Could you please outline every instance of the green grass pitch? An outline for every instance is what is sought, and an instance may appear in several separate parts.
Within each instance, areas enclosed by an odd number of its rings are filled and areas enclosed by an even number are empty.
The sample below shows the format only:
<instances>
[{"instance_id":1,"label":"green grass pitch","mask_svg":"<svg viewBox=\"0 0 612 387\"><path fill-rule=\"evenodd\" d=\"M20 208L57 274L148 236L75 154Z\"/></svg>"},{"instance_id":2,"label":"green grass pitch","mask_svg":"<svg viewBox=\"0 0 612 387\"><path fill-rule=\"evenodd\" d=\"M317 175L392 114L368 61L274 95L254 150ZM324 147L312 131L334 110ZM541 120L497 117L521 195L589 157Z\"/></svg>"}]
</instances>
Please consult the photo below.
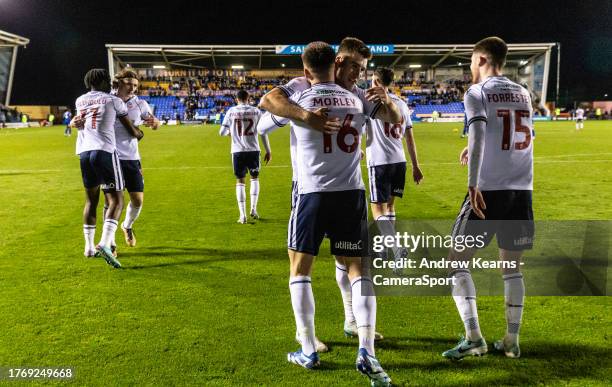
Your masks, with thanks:
<instances>
[{"instance_id":1,"label":"green grass pitch","mask_svg":"<svg viewBox=\"0 0 612 387\"><path fill-rule=\"evenodd\" d=\"M298 349L293 339L295 330L288 289L288 263L285 244L290 202L291 175L287 129L272 134L273 161L261 171L260 221L239 226L228 139L218 136L216 126L182 126L148 130L141 146L146 187L143 213L135 225L139 245L125 248L120 231L117 236L123 270L113 270L101 260L83 258L82 211L84 196L73 138L63 137L63 128L0 129L0 366L75 366L75 385L177 385L192 384L235 385L366 385L367 380L354 369L357 342L343 337L341 297L334 278L334 265L326 243L316 261L313 277L316 306L317 335L331 346L331 352L322 355L322 369L310 372L286 362L286 352ZM451 363L439 354L454 345L463 328L451 297L379 297L378 302L378 329L387 337L378 346L377 356L397 385L463 385L522 384L605 385L611 380L611 302L609 297L527 297L521 339L523 358L514 360L492 355ZM577 133L572 122L536 122L534 211L537 219L612 219L612 122L586 122L584 131ZM419 187L408 183L406 195L397 205L398 218L453 219L465 194L466 169L457 164L458 154L466 142L453 131L460 123L416 124L415 134L425 179ZM504 333L505 326L502 297L479 297L479 310L483 332L490 343ZM102 232L99 216L96 242Z\"/></svg>"}]
</instances>

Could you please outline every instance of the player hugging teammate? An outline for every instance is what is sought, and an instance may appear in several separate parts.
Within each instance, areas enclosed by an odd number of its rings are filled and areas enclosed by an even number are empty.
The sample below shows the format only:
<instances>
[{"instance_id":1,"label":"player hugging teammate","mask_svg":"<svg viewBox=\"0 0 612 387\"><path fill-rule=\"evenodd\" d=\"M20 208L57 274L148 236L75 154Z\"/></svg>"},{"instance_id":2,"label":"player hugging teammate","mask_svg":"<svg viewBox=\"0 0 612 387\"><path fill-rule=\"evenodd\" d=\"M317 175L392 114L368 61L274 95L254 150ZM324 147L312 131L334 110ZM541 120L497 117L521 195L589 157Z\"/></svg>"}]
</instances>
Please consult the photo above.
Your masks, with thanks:
<instances>
[{"instance_id":1,"label":"player hugging teammate","mask_svg":"<svg viewBox=\"0 0 612 387\"><path fill-rule=\"evenodd\" d=\"M311 284L311 268L323 238L327 236L331 243L331 252L336 258L336 279L341 290L345 312L345 334L359 337L359 344L356 365L358 370L368 376L374 384L387 385L391 382L375 357L374 340L383 337L376 332L376 301L369 276L361 270L361 259L368 253L367 207L360 165L360 144L367 118L378 118L392 124L402 123L402 114L387 92L386 87L376 86L365 91L356 87L355 83L366 69L367 61L371 56L369 48L358 39L346 38L340 44L337 55L327 43L313 42L307 46L302 56L305 75L275 89L263 98L261 106L268 111L258 129L262 132L272 123L278 127L284 123L280 117L291 120L291 151L294 170L294 194L288 229L288 249L290 261L290 276L289 285L297 329L297 338L302 346L300 350L288 354L288 361L307 368L316 368L319 364L318 350L326 347L316 339L314 325L314 300Z\"/></svg>"},{"instance_id":2,"label":"player hugging teammate","mask_svg":"<svg viewBox=\"0 0 612 387\"><path fill-rule=\"evenodd\" d=\"M351 154L358 148L362 132L359 112L347 112L354 102L343 99L337 85L352 92L362 104L363 114L370 117L367 146L372 210L383 232L393 233L394 196L401 197L404 187L405 161L401 139L405 137L413 166L413 179L417 184L422 179L408 113L404 111L402 102L386 95L393 77L383 68L376 72L373 86L384 88L384 93L354 89L354 83L364 69L358 60L369 60L369 54L342 56L345 41L349 47L359 44L357 39L347 38L339 48L336 60L334 85L322 62L327 49L325 43L317 42L309 45L303 55L306 77L297 78L273 90L262 99L261 106L268 111L257 126L261 134L290 123L291 155L294 172L292 209L288 230L288 243L291 268L290 290L301 350L288 354L289 361L307 368L315 368L319 363L318 351L325 346L314 335L314 300L311 287L311 267L322 238L326 235L331 239L332 254L336 255L337 279L342 292L347 321L355 319L360 341L357 368L369 376L373 384L384 385L391 381L374 356L375 300L368 277L351 269L357 260L355 250L339 251L361 245L350 230L357 234L355 214L361 214L359 177L354 177ZM473 86L465 95L466 125L470 130L469 150L465 151L464 163L469 159L469 193L453 229L453 235L476 234L483 225L475 224L476 219L512 221L487 223L488 241L497 234L501 259L518 262L523 250L532 247L533 219L531 204L533 131L531 103L528 91L500 75L508 48L500 38L488 38L476 44L472 60ZM458 280L453 295L466 328L466 336L457 347L445 352L444 356L453 359L486 353L487 347L480 333L476 309L474 287L469 271L456 271L450 274ZM524 285L517 264L503 273L506 298L507 334L493 346L510 357L519 357L518 333L522 316ZM470 250L461 253L450 252L450 259L469 259L476 251ZM378 103L374 109L369 109L367 96L377 95ZM342 274L347 272L348 291L344 286ZM349 213L342 213L346 205L355 205ZM324 181L329 175L334 177L334 184ZM354 194L353 198L339 196Z\"/></svg>"},{"instance_id":3,"label":"player hugging teammate","mask_svg":"<svg viewBox=\"0 0 612 387\"><path fill-rule=\"evenodd\" d=\"M77 153L80 157L83 181L86 192L86 200L84 216L85 257L101 256L112 266L116 268L122 267L116 253L115 234L123 207L123 189L127 188L130 195L126 218L122 225L128 246L134 246L136 242L132 226L139 213L142 206L144 183L141 170L138 142L144 134L137 126L143 123L154 129L159 128L159 122L153 115L147 103L137 98L135 94L138 88L138 78L132 70L124 70L117 75L113 83L116 90L110 95L111 83L108 72L103 69L92 69L85 75L85 84L91 91L76 100L77 113L71 122L71 126L78 128ZM94 241L96 225L96 214L99 197L100 185L104 193L104 227L100 243L94 248Z\"/></svg>"}]
</instances>

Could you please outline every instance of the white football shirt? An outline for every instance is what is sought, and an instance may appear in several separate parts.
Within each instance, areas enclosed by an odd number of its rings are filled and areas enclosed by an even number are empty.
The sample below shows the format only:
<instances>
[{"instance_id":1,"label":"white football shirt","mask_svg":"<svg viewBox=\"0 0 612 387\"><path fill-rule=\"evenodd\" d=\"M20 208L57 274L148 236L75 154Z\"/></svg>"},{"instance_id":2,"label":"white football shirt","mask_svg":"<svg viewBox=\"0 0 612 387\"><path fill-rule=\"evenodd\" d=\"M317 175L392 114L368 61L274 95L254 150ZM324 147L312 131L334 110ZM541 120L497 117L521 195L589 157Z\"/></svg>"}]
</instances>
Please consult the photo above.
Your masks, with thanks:
<instances>
[{"instance_id":1,"label":"white football shirt","mask_svg":"<svg viewBox=\"0 0 612 387\"><path fill-rule=\"evenodd\" d=\"M533 126L532 119L533 113L529 92L521 86L502 76L488 78L482 82L471 86L464 96L465 109L468 125L478 120L486 122L484 149L482 164L480 171L478 186L482 191L501 190L533 190L533 147L532 134Z\"/></svg>"},{"instance_id":2,"label":"white football shirt","mask_svg":"<svg viewBox=\"0 0 612 387\"><path fill-rule=\"evenodd\" d=\"M231 147L231 153L255 151L260 151L257 135L257 125L261 115L261 111L257 108L246 104L239 104L229 109L224 118L220 131L220 135L230 135L232 144Z\"/></svg>"},{"instance_id":3,"label":"white football shirt","mask_svg":"<svg viewBox=\"0 0 612 387\"><path fill-rule=\"evenodd\" d=\"M406 158L402 141L407 129L412 128L412 124L410 116L410 111L406 103L399 97L394 94L389 94L391 98L401 111L402 117L402 122L398 124L391 124L378 119L370 119L366 125L367 140L366 141L366 157L368 166L374 166L404 162L406 162Z\"/></svg>"},{"instance_id":4,"label":"white football shirt","mask_svg":"<svg viewBox=\"0 0 612 387\"><path fill-rule=\"evenodd\" d=\"M360 165L360 143L367 117L363 112L363 103L356 95L331 82L315 84L307 90L295 93L289 98L294 102L306 110L313 111L323 107L328 108L330 118L338 118L343 123L342 128L338 133L331 135L319 132L305 126L300 122L292 122L296 140L296 154L298 174L298 193L303 194L315 192L327 192L364 189Z\"/></svg>"},{"instance_id":5,"label":"white football shirt","mask_svg":"<svg viewBox=\"0 0 612 387\"><path fill-rule=\"evenodd\" d=\"M112 153L116 151L116 143L114 126L116 118L128 115L127 107L123 101L117 97L107 93L99 91L91 91L77 98L76 103L77 114L86 118L84 128L78 131L76 146L76 153L79 154L86 151L101 150Z\"/></svg>"},{"instance_id":6,"label":"white football shirt","mask_svg":"<svg viewBox=\"0 0 612 387\"><path fill-rule=\"evenodd\" d=\"M120 160L140 160L139 148L138 145L138 139L130 134L120 121L116 119L115 124L115 135L117 152ZM134 96L126 102L126 104L128 111L128 117L136 127L140 126L147 117L153 114L148 103L145 101L140 99L136 96Z\"/></svg>"},{"instance_id":7,"label":"white football shirt","mask_svg":"<svg viewBox=\"0 0 612 387\"><path fill-rule=\"evenodd\" d=\"M310 88L311 85L307 78L303 76L304 77L298 77L291 80L287 83L277 87L280 89L289 97L296 93L304 91ZM351 92L358 96L361 101L363 105L365 114L374 118L381 104L368 101L365 96L365 90L358 87L354 86Z\"/></svg>"},{"instance_id":8,"label":"white football shirt","mask_svg":"<svg viewBox=\"0 0 612 387\"><path fill-rule=\"evenodd\" d=\"M584 110L581 108L577 108L575 112L575 118L578 119L584 119Z\"/></svg>"}]
</instances>

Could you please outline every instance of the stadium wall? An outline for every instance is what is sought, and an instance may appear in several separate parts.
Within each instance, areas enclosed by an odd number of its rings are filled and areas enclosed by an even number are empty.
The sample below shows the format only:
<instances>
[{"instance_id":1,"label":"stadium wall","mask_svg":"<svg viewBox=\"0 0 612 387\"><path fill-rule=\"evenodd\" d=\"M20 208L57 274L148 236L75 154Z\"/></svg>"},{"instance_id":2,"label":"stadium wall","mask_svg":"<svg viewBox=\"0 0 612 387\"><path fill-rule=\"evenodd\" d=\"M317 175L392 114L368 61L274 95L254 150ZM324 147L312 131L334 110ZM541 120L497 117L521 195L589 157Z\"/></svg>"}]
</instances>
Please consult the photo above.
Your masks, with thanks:
<instances>
[{"instance_id":1,"label":"stadium wall","mask_svg":"<svg viewBox=\"0 0 612 387\"><path fill-rule=\"evenodd\" d=\"M9 107L17 110L22 113L24 113L28 116L30 120L40 120L47 119L49 114L51 111L51 106L22 105L13 105Z\"/></svg>"},{"instance_id":2,"label":"stadium wall","mask_svg":"<svg viewBox=\"0 0 612 387\"><path fill-rule=\"evenodd\" d=\"M593 104L593 108L595 109L599 108L603 110L601 111L607 112L611 112L612 110L612 101L594 101Z\"/></svg>"}]
</instances>

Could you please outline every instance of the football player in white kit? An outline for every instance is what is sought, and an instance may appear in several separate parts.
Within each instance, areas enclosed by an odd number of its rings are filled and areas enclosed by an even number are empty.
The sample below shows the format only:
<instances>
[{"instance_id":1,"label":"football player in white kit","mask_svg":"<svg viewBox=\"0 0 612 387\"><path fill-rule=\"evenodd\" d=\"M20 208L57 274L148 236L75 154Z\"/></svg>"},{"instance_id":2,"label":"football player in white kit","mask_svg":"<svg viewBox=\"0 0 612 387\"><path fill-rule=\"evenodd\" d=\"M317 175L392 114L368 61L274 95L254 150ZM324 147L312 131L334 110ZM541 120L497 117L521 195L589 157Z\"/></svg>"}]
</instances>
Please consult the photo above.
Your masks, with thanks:
<instances>
[{"instance_id":1,"label":"football player in white kit","mask_svg":"<svg viewBox=\"0 0 612 387\"><path fill-rule=\"evenodd\" d=\"M86 194L86 201L83 215L84 223L83 229L86 244L85 249L85 255L89 257L94 256L96 252L100 254L108 264L116 268L122 267L120 263L113 255L111 248L111 242L114 238L123 205L123 197L122 192L124 184L122 173L117 153L114 126L116 118L120 120L131 135L139 139L143 136L142 131L135 127L127 117L128 112L125 103L115 96L109 94L111 85L110 77L106 69L92 69L85 76L85 86L91 90L76 100L77 115L86 119L83 128L79 129L76 145L76 152L79 156L83 182ZM105 198L109 205L100 242L94 249L93 241L95 236L96 214L101 184L104 192Z\"/></svg>"},{"instance_id":2,"label":"football player in white kit","mask_svg":"<svg viewBox=\"0 0 612 387\"><path fill-rule=\"evenodd\" d=\"M580 107L578 107L575 112L576 128L576 130L580 130L584 128L584 123L583 125L584 119L584 109L583 109Z\"/></svg>"},{"instance_id":3,"label":"football player in white kit","mask_svg":"<svg viewBox=\"0 0 612 387\"><path fill-rule=\"evenodd\" d=\"M369 116L393 123L400 123L402 119L401 112L388 95L386 89L382 87L373 87L365 91L355 86L356 82L366 70L367 61L372 55L370 49L359 39L347 37L340 43L335 60L335 82L342 87L355 93L364 105L366 112ZM289 97L295 93L307 90L310 86L310 81L305 77L299 77L293 79L286 84L278 87L263 96L259 106L279 117L286 117L296 121L304 122L311 128L321 131L328 135L337 133L342 124L338 121L327 117L325 108L309 111L290 101ZM341 292L345 312L344 331L345 335L351 337L358 337L357 327L352 308L352 293L346 265L342 260L336 258L336 279ZM376 332L376 339L382 339L382 335ZM288 253L291 259L293 251L289 249Z\"/></svg>"},{"instance_id":4,"label":"football player in white kit","mask_svg":"<svg viewBox=\"0 0 612 387\"><path fill-rule=\"evenodd\" d=\"M468 193L452 230L453 237L462 236L483 237L486 246L496 234L500 258L504 263L503 273L507 329L505 337L494 344L494 348L513 358L520 357L519 333L522 317L525 289L520 267L520 259L524 250L532 248L534 231L532 204L533 176L532 105L529 91L503 76L502 71L507 52L507 46L503 40L497 37L490 37L482 40L475 45L471 60L471 70L474 84L466 92L464 99L469 128L468 155ZM466 336L453 348L444 352L442 356L455 360L472 355L478 356L487 353L487 345L481 333L477 314L475 286L469 270L459 269L449 273L453 279L452 294L465 328ZM474 248L460 252L451 249L448 257L452 260L470 260L476 252Z\"/></svg>"},{"instance_id":5,"label":"football player in white kit","mask_svg":"<svg viewBox=\"0 0 612 387\"><path fill-rule=\"evenodd\" d=\"M125 218L121 226L126 244L133 248L136 244L136 238L132 226L142 210L144 194L144 180L142 172L141 159L139 151L138 140L130 134L121 122L117 120L115 126L116 146L125 183L125 189L129 192L130 200L127 206ZM155 130L159 128L160 122L154 115L147 102L138 98L137 94L139 82L137 74L133 70L125 69L115 75L113 85L116 90L116 95L125 102L128 109L128 119L137 127L143 124ZM105 209L108 207L105 202Z\"/></svg>"},{"instance_id":6,"label":"football player in white kit","mask_svg":"<svg viewBox=\"0 0 612 387\"><path fill-rule=\"evenodd\" d=\"M395 209L394 205L395 197L403 198L406 170L406 159L402 139L405 139L412 166L412 175L414 183L419 184L423 178L419 165L415 143L412 132L412 125L409 108L401 98L389 92L389 95L402 112L402 123L392 124L379 119L370 119L366 125L367 130L366 153L369 181L370 200L373 218L383 235L395 235ZM389 88L392 84L394 75L392 68L379 67L375 71L372 81L373 85ZM394 250L395 259L400 259L400 251Z\"/></svg>"},{"instance_id":7,"label":"football player in white kit","mask_svg":"<svg viewBox=\"0 0 612 387\"><path fill-rule=\"evenodd\" d=\"M334 49L325 42L313 42L306 47L302 55L305 75L310 80L312 88L291 95L291 101L307 110L327 108L329 117L337 119L341 124L341 128L336 134L328 134L313 130L300 121L292 121L296 139L296 155L298 166L298 196L289 226L288 248L295 252L290 258L290 271L289 288L301 349L287 354L288 361L309 369L319 366L319 358L316 348L314 319L315 307L311 284L312 265L324 236L329 236L332 254L342 259L346 264L352 288L352 305L358 328L359 341L356 368L378 385L390 385L390 379L375 357L374 342L376 318L376 302L371 281L366 274L362 275L361 258L368 255L367 208L360 164L360 142L366 117L363 104L357 96L334 82Z\"/></svg>"},{"instance_id":8,"label":"football player in white kit","mask_svg":"<svg viewBox=\"0 0 612 387\"><path fill-rule=\"evenodd\" d=\"M237 180L236 185L236 194L240 216L237 223L247 224L245 178L248 170L251 177L250 195L251 199L250 216L254 219L258 219L257 206L260 189L259 181L260 157L260 148L257 136L257 125L262 112L258 108L248 105L249 94L244 89L237 92L238 105L231 107L226 113L220 129L219 135L231 137L231 149L234 174ZM260 135L266 151L264 158L266 165L271 159L271 151L267 135Z\"/></svg>"}]
</instances>

